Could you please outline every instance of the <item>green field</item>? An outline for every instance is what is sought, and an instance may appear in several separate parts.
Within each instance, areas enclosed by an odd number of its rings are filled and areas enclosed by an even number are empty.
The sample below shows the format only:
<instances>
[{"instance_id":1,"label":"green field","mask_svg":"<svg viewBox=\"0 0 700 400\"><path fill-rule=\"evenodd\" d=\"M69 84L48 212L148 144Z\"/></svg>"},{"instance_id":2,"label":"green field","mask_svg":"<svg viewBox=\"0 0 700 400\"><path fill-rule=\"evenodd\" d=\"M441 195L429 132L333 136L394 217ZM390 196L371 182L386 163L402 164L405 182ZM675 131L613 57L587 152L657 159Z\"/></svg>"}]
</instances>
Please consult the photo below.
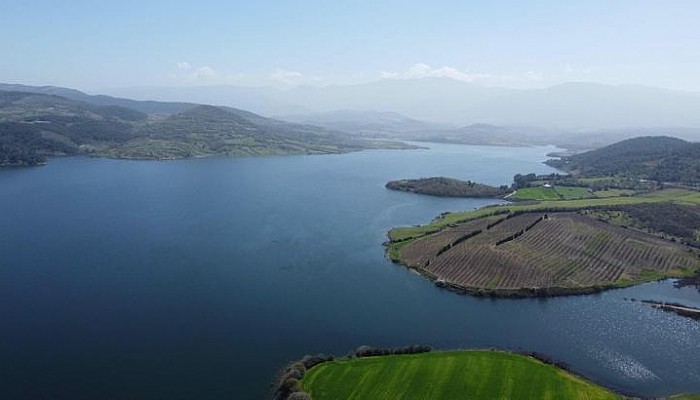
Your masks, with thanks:
<instances>
[{"instance_id":1,"label":"green field","mask_svg":"<svg viewBox=\"0 0 700 400\"><path fill-rule=\"evenodd\" d=\"M595 197L603 198L623 196L629 196L634 195L635 191L630 189L609 189L605 190L596 191L592 193Z\"/></svg>"},{"instance_id":2,"label":"green field","mask_svg":"<svg viewBox=\"0 0 700 400\"><path fill-rule=\"evenodd\" d=\"M524 210L532 211L549 208L572 209L577 209L589 207L648 203L671 202L682 204L700 205L700 192L680 189L669 189L641 195L599 198L592 198L569 200L554 200L540 201L536 203L520 204L509 204L501 206L486 207L473 211L449 213L425 225L409 227L400 227L392 229L389 233L389 237L392 242L423 236L429 233L438 231L448 225L489 215L494 213Z\"/></svg>"},{"instance_id":3,"label":"green field","mask_svg":"<svg viewBox=\"0 0 700 400\"><path fill-rule=\"evenodd\" d=\"M529 187L518 189L510 198L514 200L565 200L586 198L593 197L593 195L587 188L571 186L562 186L548 187L538 186L536 187Z\"/></svg>"},{"instance_id":4,"label":"green field","mask_svg":"<svg viewBox=\"0 0 700 400\"><path fill-rule=\"evenodd\" d=\"M618 399L617 394L564 371L530 357L498 351L454 351L364 358L327 362L312 368L301 381L301 388L311 395L312 400L361 399L504 399Z\"/></svg>"},{"instance_id":5,"label":"green field","mask_svg":"<svg viewBox=\"0 0 700 400\"><path fill-rule=\"evenodd\" d=\"M532 187L520 188L509 198L515 200L555 200L560 198L554 188L547 188L540 186Z\"/></svg>"}]
</instances>

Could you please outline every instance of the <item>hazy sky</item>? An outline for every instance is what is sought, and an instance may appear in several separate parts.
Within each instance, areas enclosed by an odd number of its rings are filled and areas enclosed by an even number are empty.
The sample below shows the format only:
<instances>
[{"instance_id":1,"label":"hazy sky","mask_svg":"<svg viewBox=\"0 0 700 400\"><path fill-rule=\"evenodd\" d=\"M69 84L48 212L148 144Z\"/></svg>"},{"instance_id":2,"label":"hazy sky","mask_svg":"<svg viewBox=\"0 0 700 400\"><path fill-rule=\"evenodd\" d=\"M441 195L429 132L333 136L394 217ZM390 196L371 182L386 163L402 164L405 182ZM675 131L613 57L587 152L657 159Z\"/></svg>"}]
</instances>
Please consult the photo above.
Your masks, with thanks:
<instances>
[{"instance_id":1,"label":"hazy sky","mask_svg":"<svg viewBox=\"0 0 700 400\"><path fill-rule=\"evenodd\" d=\"M646 0L554 1L283 1L183 1L173 0L67 1L0 0L0 82L59 85L87 89L150 85L185 85L216 84L275 85L355 83L383 78L416 78L426 76L445 76L490 86L537 87L568 81L644 84L700 92L700 1Z\"/></svg>"}]
</instances>

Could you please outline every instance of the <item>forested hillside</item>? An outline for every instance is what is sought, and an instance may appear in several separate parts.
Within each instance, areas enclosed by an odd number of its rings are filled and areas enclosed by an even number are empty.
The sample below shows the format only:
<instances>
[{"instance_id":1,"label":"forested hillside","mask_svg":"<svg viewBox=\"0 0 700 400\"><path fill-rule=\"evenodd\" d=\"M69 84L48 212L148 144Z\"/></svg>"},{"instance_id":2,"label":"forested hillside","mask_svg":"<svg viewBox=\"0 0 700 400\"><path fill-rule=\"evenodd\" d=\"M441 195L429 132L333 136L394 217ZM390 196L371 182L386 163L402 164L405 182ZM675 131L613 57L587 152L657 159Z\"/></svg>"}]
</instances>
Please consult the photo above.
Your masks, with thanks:
<instances>
[{"instance_id":1,"label":"forested hillside","mask_svg":"<svg viewBox=\"0 0 700 400\"><path fill-rule=\"evenodd\" d=\"M584 153L548 161L551 166L568 171L575 175L590 177L601 177L616 176L624 178L644 179L662 182L670 182L688 184L700 184L700 143L694 143L675 138L674 137L642 137L625 140L602 148Z\"/></svg>"},{"instance_id":2,"label":"forested hillside","mask_svg":"<svg viewBox=\"0 0 700 400\"><path fill-rule=\"evenodd\" d=\"M147 114L125 107L109 105L97 105L53 95L23 92L0 91L0 165L35 165L45 163L48 156L82 154L121 158L152 159L166 159L218 155L242 156L248 155L336 153L378 147L400 147L398 143L375 142L352 138L344 134L313 126L281 122L238 109L196 105L191 105L185 110L170 114Z\"/></svg>"}]
</instances>

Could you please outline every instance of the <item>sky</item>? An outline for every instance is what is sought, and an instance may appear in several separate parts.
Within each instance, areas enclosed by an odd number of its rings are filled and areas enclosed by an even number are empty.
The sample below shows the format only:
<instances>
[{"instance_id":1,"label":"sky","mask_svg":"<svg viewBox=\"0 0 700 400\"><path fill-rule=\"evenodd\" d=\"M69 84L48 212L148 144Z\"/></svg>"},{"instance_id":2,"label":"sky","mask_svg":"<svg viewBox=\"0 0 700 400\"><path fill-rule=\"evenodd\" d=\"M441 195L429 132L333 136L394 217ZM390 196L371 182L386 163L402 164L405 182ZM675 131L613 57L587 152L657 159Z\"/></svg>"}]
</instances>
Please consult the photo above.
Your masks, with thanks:
<instances>
[{"instance_id":1,"label":"sky","mask_svg":"<svg viewBox=\"0 0 700 400\"><path fill-rule=\"evenodd\" d=\"M142 0L98 1L0 0L0 82L63 86L86 90L142 86L222 85L276 86L353 84L381 79L413 79L425 77L446 77L482 85L522 88L544 87L573 80L614 84L638 84L700 92L700 0L463 1L434 0L372 1L218 1Z\"/></svg>"}]
</instances>

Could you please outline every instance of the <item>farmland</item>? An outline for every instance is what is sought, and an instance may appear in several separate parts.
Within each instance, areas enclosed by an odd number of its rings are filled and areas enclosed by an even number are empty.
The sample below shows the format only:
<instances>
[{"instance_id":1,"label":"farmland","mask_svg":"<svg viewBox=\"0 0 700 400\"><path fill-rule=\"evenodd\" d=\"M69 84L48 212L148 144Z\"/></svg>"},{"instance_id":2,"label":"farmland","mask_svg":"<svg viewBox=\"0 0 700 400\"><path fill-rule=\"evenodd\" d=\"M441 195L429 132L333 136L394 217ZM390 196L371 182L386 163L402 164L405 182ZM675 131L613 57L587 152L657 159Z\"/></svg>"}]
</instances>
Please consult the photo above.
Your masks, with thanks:
<instances>
[{"instance_id":1,"label":"farmland","mask_svg":"<svg viewBox=\"0 0 700 400\"><path fill-rule=\"evenodd\" d=\"M392 231L388 250L390 258L420 272L444 286L474 294L510 296L554 295L591 292L614 287L621 287L663 278L689 276L700 271L700 259L696 250L680 243L695 243L686 237L696 231L690 230L683 240L683 227L657 221L646 222L645 229L658 228L673 234L649 235L634 224L625 227L617 221L606 221L600 217L606 212L592 210L618 209L641 210L635 214L640 218L653 214L664 215L663 210L669 207L669 213L681 215L677 210L686 207L693 211L698 201L698 193L679 190L670 190L634 197L549 201L532 204L489 207L467 213L447 214L425 226L408 228L402 231Z\"/></svg>"},{"instance_id":2,"label":"farmland","mask_svg":"<svg viewBox=\"0 0 700 400\"><path fill-rule=\"evenodd\" d=\"M408 266L416 269L446 285L476 293L490 293L503 295L556 294L594 290L599 288L621 286L666 277L689 275L699 269L700 263L697 254L680 245L639 232L605 223L591 217L570 212L548 213L531 212L522 214L481 218L413 241L399 250L399 260Z\"/></svg>"},{"instance_id":3,"label":"farmland","mask_svg":"<svg viewBox=\"0 0 700 400\"><path fill-rule=\"evenodd\" d=\"M532 186L534 187L519 188L509 199L518 200L565 200L585 198L594 197L594 194L589 190L583 187L557 186L548 187L538 186Z\"/></svg>"},{"instance_id":4,"label":"farmland","mask_svg":"<svg viewBox=\"0 0 700 400\"><path fill-rule=\"evenodd\" d=\"M672 203L677 204L700 205L700 192L681 189L667 189L636 196L620 196L567 200L558 200L540 201L535 203L519 204L511 204L487 207L472 211L449 213L445 213L438 218L427 224L419 226L393 228L389 233L390 240L395 243L432 233L455 224L482 217L501 213L545 210L549 209L572 210L651 203Z\"/></svg>"},{"instance_id":5,"label":"farmland","mask_svg":"<svg viewBox=\"0 0 700 400\"><path fill-rule=\"evenodd\" d=\"M619 398L616 394L556 367L526 356L496 351L455 351L416 354L357 358L327 362L310 369L301 381L301 386L314 400L337 399L408 399L509 398L609 399Z\"/></svg>"}]
</instances>

